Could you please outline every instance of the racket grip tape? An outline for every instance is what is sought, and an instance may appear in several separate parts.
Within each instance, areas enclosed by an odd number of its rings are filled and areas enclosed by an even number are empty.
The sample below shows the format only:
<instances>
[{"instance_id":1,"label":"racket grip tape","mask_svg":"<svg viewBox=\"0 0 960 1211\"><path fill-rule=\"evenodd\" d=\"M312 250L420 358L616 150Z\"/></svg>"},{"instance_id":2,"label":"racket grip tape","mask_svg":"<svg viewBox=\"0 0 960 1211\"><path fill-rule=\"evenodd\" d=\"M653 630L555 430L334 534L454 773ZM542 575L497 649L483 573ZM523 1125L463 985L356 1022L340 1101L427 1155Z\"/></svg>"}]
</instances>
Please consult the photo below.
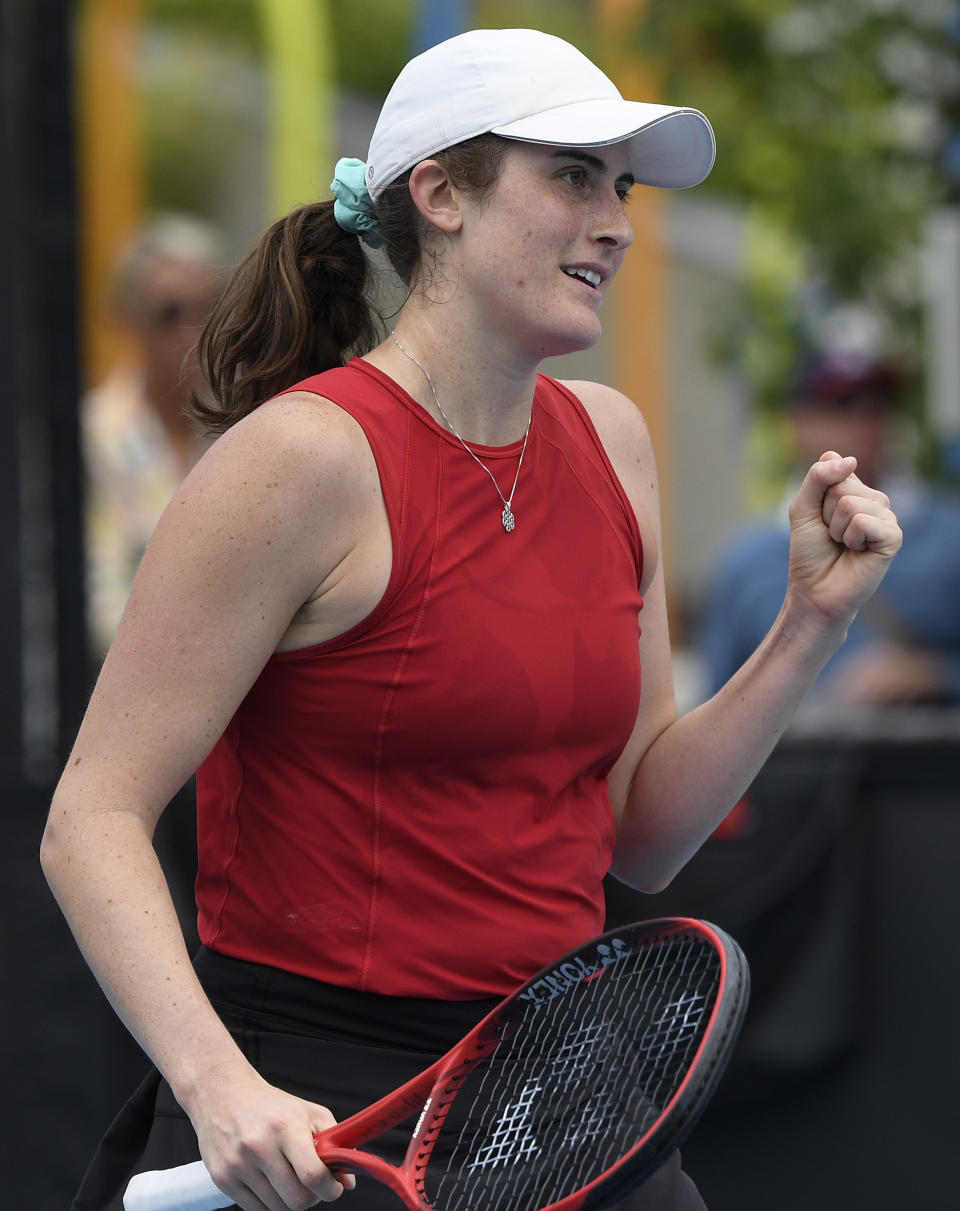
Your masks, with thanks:
<instances>
[{"instance_id":1,"label":"racket grip tape","mask_svg":"<svg viewBox=\"0 0 960 1211\"><path fill-rule=\"evenodd\" d=\"M135 1175L128 1184L123 1200L124 1211L212 1211L233 1206L233 1200L216 1187L202 1160L168 1169L148 1171Z\"/></svg>"}]
</instances>

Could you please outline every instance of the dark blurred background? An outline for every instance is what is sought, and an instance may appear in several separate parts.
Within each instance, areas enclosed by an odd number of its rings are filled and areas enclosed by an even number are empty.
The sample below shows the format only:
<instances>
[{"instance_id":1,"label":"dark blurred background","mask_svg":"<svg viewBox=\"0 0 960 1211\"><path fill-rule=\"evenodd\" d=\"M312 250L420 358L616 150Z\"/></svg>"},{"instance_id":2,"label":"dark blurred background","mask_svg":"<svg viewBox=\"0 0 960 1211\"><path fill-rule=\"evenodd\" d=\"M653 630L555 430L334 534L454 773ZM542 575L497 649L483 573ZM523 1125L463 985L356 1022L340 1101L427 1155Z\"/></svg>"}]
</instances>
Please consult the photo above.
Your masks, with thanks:
<instances>
[{"instance_id":1,"label":"dark blurred background","mask_svg":"<svg viewBox=\"0 0 960 1211\"><path fill-rule=\"evenodd\" d=\"M144 1065L89 975L38 872L37 849L48 803L144 540L178 477L197 453L171 404L190 376L184 357L214 286L273 216L326 191L337 155L363 155L379 101L408 54L470 26L531 25L565 36L600 61L627 94L703 108L718 131L718 165L707 184L687 196L637 195L630 204L638 239L610 301L601 345L546 369L561 376L600 377L633 395L651 423L661 469L671 618L681 707L696 706L763 620L779 585L766 571L782 537L782 511L807 440L850 441L903 512L911 554L885 605L851 634L850 664L819 686L744 801L667 892L650 898L609 883L610 922L673 913L707 916L739 937L754 968L754 998L739 1050L717 1099L684 1151L712 1211L956 1208L952 1142L960 1055L951 1027L960 987L954 955L960 816L960 7L951 0L511 0L3 0L0 21L0 291L8 429L0 450L0 528L5 590L0 597L0 788L4 834L4 1017L9 1110L4 1205L65 1209L96 1141ZM172 807L158 839L189 935L192 845L189 796Z\"/></svg>"}]
</instances>

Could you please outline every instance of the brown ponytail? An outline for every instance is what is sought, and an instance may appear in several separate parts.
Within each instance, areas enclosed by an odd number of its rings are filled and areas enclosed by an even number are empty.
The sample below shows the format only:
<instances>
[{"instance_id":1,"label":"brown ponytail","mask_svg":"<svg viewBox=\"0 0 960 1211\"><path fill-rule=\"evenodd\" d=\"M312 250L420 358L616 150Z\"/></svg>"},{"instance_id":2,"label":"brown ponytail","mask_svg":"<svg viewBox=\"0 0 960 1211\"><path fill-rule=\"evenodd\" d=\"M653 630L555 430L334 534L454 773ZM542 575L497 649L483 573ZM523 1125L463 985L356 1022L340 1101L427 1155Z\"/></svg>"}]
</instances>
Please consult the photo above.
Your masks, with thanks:
<instances>
[{"instance_id":1,"label":"brown ponytail","mask_svg":"<svg viewBox=\"0 0 960 1211\"><path fill-rule=\"evenodd\" d=\"M352 355L366 353L380 338L381 321L369 304L370 269L358 236L341 230L334 218L332 200L301 207L271 226L239 267L215 307L198 345L199 363L216 399L214 405L194 398L194 411L208 432L221 434L271 396L303 379L343 364ZM423 254L431 251L437 268L440 255L435 233L420 216L408 192L409 174L405 174L378 199L377 210L385 254L405 287L411 291L429 277ZM498 180L508 142L487 133L438 153L435 158L445 165L458 188L484 193Z\"/></svg>"},{"instance_id":2,"label":"brown ponytail","mask_svg":"<svg viewBox=\"0 0 960 1211\"><path fill-rule=\"evenodd\" d=\"M340 365L352 354L367 352L378 340L378 323L367 301L368 265L357 236L343 231L334 220L332 200L300 207L273 224L236 270L212 313L198 344L198 360L216 401L213 405L195 398L193 408L206 430L220 434L271 396L306 377Z\"/></svg>"}]
</instances>

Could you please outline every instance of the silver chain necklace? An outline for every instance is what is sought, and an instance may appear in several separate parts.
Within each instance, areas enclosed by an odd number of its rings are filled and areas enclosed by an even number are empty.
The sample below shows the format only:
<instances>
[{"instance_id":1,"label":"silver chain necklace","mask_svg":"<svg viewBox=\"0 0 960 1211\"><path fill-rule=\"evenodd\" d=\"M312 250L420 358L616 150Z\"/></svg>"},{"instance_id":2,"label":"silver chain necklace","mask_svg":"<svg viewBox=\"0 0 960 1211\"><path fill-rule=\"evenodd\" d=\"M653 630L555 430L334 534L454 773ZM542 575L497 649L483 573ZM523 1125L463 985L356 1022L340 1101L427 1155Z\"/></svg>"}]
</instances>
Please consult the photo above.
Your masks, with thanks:
<instances>
[{"instance_id":1,"label":"silver chain necklace","mask_svg":"<svg viewBox=\"0 0 960 1211\"><path fill-rule=\"evenodd\" d=\"M532 418L532 408L525 432L515 477L509 498L504 496L492 472L470 448L457 431L442 409L432 377L426 369L400 342L395 333L391 332L392 339L401 353L420 369L429 384L436 407L446 425L467 453L487 474L493 483L503 505L501 519L505 532L510 533L515 529L515 516L512 509L512 505L527 444Z\"/></svg>"}]
</instances>

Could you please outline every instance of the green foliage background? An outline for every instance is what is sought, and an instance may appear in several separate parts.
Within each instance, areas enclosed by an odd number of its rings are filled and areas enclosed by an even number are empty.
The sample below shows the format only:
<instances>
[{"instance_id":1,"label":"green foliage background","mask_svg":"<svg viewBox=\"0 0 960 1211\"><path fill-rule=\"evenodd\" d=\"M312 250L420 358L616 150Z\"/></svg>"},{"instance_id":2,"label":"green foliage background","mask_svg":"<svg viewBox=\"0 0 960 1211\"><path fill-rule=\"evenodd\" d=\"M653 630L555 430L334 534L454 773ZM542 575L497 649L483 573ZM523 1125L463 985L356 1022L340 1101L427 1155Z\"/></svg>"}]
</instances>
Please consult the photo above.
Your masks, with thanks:
<instances>
[{"instance_id":1,"label":"green foliage background","mask_svg":"<svg viewBox=\"0 0 960 1211\"><path fill-rule=\"evenodd\" d=\"M960 93L960 59L947 27L958 6L945 0L810 0L806 3L771 0L650 0L630 33L636 50L662 71L664 96L697 106L709 114L718 136L718 164L703 190L741 201L749 209L754 237L747 287L738 316L719 337L728 351L734 348L762 406L777 408L798 349L807 340L799 282L816 280L823 295L838 300L868 301L891 320L918 388L922 347L919 256L927 214L951 195L940 154Z\"/></svg>"}]
</instances>

